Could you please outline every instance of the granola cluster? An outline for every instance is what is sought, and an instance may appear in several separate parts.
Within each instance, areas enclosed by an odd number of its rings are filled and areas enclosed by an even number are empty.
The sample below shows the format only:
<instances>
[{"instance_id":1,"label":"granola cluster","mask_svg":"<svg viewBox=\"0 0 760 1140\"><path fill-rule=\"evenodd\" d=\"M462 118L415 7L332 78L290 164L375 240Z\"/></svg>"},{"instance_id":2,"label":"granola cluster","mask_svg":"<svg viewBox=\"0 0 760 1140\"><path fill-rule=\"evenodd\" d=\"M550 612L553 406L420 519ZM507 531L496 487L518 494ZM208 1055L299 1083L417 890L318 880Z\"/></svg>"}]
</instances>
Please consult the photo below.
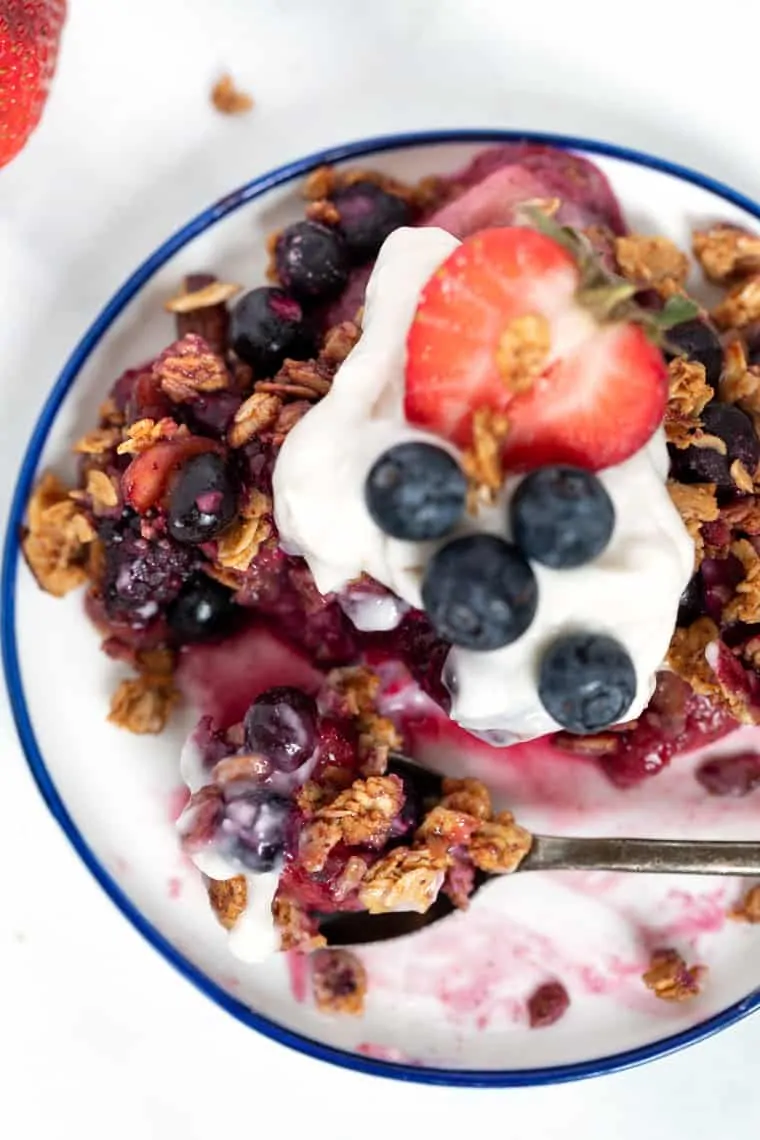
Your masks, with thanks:
<instances>
[{"instance_id":1,"label":"granola cluster","mask_svg":"<svg viewBox=\"0 0 760 1140\"><path fill-rule=\"evenodd\" d=\"M697 997L701 991L701 985L707 973L707 967L700 965L688 967L681 954L671 948L664 948L655 951L652 955L649 967L643 976L644 983L658 999L670 1002L682 1002Z\"/></svg>"}]
</instances>

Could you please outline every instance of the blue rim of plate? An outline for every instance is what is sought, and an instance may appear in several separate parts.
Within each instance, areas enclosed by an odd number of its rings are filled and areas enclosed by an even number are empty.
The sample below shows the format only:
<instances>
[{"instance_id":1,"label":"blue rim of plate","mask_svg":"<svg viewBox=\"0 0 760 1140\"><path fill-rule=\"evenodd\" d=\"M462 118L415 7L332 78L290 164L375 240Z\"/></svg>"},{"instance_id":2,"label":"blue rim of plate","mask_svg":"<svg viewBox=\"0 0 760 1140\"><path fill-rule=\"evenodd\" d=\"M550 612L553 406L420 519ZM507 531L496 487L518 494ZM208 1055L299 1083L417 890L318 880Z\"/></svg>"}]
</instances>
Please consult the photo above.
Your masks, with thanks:
<instances>
[{"instance_id":1,"label":"blue rim of plate","mask_svg":"<svg viewBox=\"0 0 760 1140\"><path fill-rule=\"evenodd\" d=\"M17 648L15 594L23 519L43 448L61 405L86 361L130 300L178 250L226 216L269 191L308 174L314 168L391 150L448 143L490 143L528 141L622 160L679 178L709 191L760 220L760 205L711 177L669 161L621 146L580 137L496 129L424 130L384 136L333 146L290 162L252 180L207 208L178 230L135 270L110 300L75 347L53 387L34 428L15 487L5 539L0 590L2 654L8 693L19 738L33 777L44 800L78 855L114 904L148 942L195 987L238 1020L275 1041L310 1056L361 1073L426 1084L465 1087L516 1087L555 1084L612 1073L666 1056L734 1024L760 1007L760 989L693 1028L638 1048L594 1060L534 1069L494 1071L434 1068L384 1061L323 1045L254 1012L228 994L184 957L139 911L94 854L68 812L48 770L35 737L25 697Z\"/></svg>"}]
</instances>

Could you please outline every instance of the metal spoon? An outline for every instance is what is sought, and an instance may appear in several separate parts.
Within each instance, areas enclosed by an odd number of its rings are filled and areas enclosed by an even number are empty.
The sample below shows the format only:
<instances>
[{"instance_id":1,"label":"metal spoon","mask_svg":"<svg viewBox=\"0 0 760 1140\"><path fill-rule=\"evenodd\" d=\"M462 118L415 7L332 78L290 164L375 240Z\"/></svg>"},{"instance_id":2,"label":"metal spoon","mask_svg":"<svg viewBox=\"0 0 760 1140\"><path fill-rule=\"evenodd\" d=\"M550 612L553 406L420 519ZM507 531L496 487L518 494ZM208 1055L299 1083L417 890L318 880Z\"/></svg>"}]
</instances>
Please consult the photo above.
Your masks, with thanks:
<instances>
[{"instance_id":1,"label":"metal spoon","mask_svg":"<svg viewBox=\"0 0 760 1140\"><path fill-rule=\"evenodd\" d=\"M561 870L596 870L660 874L665 873L760 877L760 841L681 840L613 837L559 837L534 835L532 848L515 872ZM409 911L375 915L362 911L327 914L320 918L320 929L331 946L378 942L411 933L444 918L456 909L448 897L441 893L433 905L424 915ZM390 770L422 787L424 799L440 798L441 777L416 765L405 757L395 756ZM478 873L472 895L488 880L505 876Z\"/></svg>"}]
</instances>

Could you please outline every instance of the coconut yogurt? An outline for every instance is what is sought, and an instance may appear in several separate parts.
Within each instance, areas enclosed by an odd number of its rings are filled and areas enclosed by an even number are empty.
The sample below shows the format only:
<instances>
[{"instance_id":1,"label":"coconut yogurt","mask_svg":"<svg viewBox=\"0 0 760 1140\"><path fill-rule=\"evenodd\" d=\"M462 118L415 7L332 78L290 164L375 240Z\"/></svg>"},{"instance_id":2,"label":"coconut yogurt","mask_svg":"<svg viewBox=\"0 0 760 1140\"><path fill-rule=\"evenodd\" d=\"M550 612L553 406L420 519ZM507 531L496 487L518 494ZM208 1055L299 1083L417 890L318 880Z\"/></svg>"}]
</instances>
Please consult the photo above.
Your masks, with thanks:
<instances>
[{"instance_id":1,"label":"coconut yogurt","mask_svg":"<svg viewBox=\"0 0 760 1140\"><path fill-rule=\"evenodd\" d=\"M399 228L384 243L367 287L361 339L337 373L329 394L288 434L274 469L275 518L285 547L303 555L321 592L340 592L363 573L385 586L406 606L422 608L421 585L424 569L437 544L404 542L383 534L365 507L364 486L369 469L382 452L404 441L427 440L458 454L457 448L407 423L403 409L406 338L423 285L459 243L441 228ZM538 664L547 645L562 631L588 630L613 636L625 647L636 669L637 690L624 719L633 719L646 707L673 632L679 599L693 571L693 545L666 489L668 461L663 431L658 431L642 449L622 464L597 472L615 507L615 527L607 548L592 562L573 570L555 570L533 563L540 596L535 619L525 634L506 647L486 652L451 647L443 675L452 696L451 717L471 731L503 744L534 739L560 727L540 704L537 688ZM521 478L508 478L494 506L462 519L454 534L485 530L509 539L508 504ZM373 615L348 611L361 629ZM392 619L392 608L385 606L383 624Z\"/></svg>"}]
</instances>

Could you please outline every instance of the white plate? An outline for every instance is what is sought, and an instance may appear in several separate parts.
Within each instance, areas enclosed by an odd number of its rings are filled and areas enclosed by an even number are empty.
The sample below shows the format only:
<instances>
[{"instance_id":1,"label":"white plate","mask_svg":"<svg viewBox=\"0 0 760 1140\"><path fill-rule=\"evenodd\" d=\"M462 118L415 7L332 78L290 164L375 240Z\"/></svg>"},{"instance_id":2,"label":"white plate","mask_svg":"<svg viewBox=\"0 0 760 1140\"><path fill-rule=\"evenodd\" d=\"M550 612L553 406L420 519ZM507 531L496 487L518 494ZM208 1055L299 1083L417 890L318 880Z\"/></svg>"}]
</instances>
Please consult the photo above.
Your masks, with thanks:
<instances>
[{"instance_id":1,"label":"white plate","mask_svg":"<svg viewBox=\"0 0 760 1140\"><path fill-rule=\"evenodd\" d=\"M532 876L494 885L480 893L470 912L412 938L366 952L372 986L363 1019L327 1019L297 993L303 980L283 956L261 967L241 967L228 953L225 934L213 919L199 878L179 855L172 823L179 785L177 765L181 740L192 718L159 738L134 738L107 724L103 716L120 670L99 652L97 636L82 614L80 596L57 601L41 593L19 560L16 533L36 470L49 465L71 475L68 446L93 424L93 411L118 373L163 348L173 333L161 303L184 274L203 267L252 285L263 280L266 234L303 211L296 187L304 173L323 162L372 157L372 165L409 178L458 168L484 142L518 137L506 132L456 132L368 141L310 157L255 181L211 208L173 237L140 268L100 315L69 361L40 418L24 463L12 511L3 580L3 649L12 705L28 760L47 802L84 860L120 908L162 954L229 1012L275 1038L342 1065L404 1078L460 1084L546 1083L605 1072L661 1055L731 1023L760 1003L757 933L723 919L735 884L662 883L644 921L711 966L710 983L697 1001L669 1007L649 997L638 982L643 944L620 917L641 907L616 886L608 899L608 880L553 880L537 893ZM635 792L613 793L594 771L548 760L537 767L531 790L502 761L499 779L508 787L526 824L584 829L583 806L602 799L610 830L626 831L626 817L647 805L653 834L679 833L687 817L699 832L726 833L750 819L748 803L696 803L686 760ZM540 139L589 153L610 178L633 228L667 235L686 247L694 223L715 217L757 225L758 207L709 180L647 157L579 139ZM528 1030L523 1002L536 982L559 976L572 994L570 1012L551 1030ZM528 936L522 952L507 931L517 923Z\"/></svg>"}]
</instances>

